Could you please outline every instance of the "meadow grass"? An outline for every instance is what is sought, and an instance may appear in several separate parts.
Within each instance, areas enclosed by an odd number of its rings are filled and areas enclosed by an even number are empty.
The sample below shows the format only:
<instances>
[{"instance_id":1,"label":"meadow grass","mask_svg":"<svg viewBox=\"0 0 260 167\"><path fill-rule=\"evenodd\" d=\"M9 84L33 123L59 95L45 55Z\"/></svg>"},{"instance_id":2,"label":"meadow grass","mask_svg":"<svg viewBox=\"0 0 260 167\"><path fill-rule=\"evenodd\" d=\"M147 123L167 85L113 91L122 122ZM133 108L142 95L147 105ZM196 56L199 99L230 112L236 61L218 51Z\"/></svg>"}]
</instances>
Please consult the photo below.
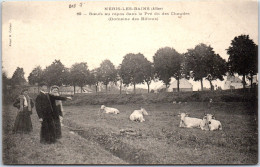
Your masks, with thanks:
<instances>
[{"instance_id":1,"label":"meadow grass","mask_svg":"<svg viewBox=\"0 0 260 167\"><path fill-rule=\"evenodd\" d=\"M143 106L148 112L150 116L145 116L145 122L141 123L129 121L129 116L135 109L139 109L141 105L109 105L119 109L121 113L118 115L110 115L98 112L100 106L96 105L76 106L67 106L66 111L66 121L69 126L76 127L82 129L81 134L83 137L88 138L92 141L96 141L104 147L106 147L106 143L110 147L116 147L117 151L109 148L108 150L128 162L138 164L217 164L256 164L258 155L257 112L254 106L248 103L235 102L225 103L215 103L209 108L207 103L198 103L194 102L185 104L149 104ZM180 120L177 116L179 112L187 112L193 117L202 118L204 113L214 113L217 119L222 121L223 131L215 131L211 132L198 129L187 129L178 127ZM121 129L131 129L136 132L134 135L120 134ZM122 153L127 151L133 153L130 155ZM101 135L104 141L98 141Z\"/></svg>"},{"instance_id":2,"label":"meadow grass","mask_svg":"<svg viewBox=\"0 0 260 167\"><path fill-rule=\"evenodd\" d=\"M65 110L64 115L64 124L67 126L62 128L63 134L63 138L55 144L49 145L43 145L39 143L40 125L35 111L32 116L34 130L30 135L12 134L11 130L16 114L16 109L12 107L5 107L3 111L4 128L3 143L3 159L5 164L254 164L258 163L258 145L257 110L255 104L243 102L226 102L214 103L209 107L207 103L199 102L190 102L186 104L178 104L162 103L142 105L147 110L149 115L145 117L145 122L142 123L129 121L129 117L133 110L141 108L140 104L115 105L109 105L109 107L115 107L120 110L120 114L116 115L99 112L100 105L80 105L64 106ZM181 112L188 112L192 117L201 118L206 113L214 113L217 119L221 121L223 127L223 131L215 131L211 132L198 129L194 129L178 128L180 119L177 115ZM134 131L134 134L120 133L121 129L130 129Z\"/></svg>"},{"instance_id":3,"label":"meadow grass","mask_svg":"<svg viewBox=\"0 0 260 167\"><path fill-rule=\"evenodd\" d=\"M11 106L5 106L3 109L3 150L2 148L3 162L5 164L46 164L128 164L126 162L108 152L96 143L85 139L76 134L72 134L66 127L62 127L62 133L63 137L55 144L40 144L40 124L38 121L38 117L34 110L31 117L33 125L33 131L29 134L13 134L12 129L14 122L15 117L17 113L17 109Z\"/></svg>"}]
</instances>

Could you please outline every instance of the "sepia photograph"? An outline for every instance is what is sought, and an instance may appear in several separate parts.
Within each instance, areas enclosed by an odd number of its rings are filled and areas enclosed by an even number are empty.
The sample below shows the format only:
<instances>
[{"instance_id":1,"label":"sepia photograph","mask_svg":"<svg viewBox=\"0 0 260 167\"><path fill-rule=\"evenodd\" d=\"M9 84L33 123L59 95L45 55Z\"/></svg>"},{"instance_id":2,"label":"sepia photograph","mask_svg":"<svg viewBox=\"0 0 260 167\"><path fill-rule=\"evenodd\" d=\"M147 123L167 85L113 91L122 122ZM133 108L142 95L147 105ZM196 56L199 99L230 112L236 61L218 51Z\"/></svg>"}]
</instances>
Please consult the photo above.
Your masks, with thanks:
<instances>
[{"instance_id":1,"label":"sepia photograph","mask_svg":"<svg viewBox=\"0 0 260 167\"><path fill-rule=\"evenodd\" d=\"M2 1L2 165L9 165L255 165L259 163L258 147L258 0L212 0L124 1L100 1L89 0L85 1Z\"/></svg>"}]
</instances>

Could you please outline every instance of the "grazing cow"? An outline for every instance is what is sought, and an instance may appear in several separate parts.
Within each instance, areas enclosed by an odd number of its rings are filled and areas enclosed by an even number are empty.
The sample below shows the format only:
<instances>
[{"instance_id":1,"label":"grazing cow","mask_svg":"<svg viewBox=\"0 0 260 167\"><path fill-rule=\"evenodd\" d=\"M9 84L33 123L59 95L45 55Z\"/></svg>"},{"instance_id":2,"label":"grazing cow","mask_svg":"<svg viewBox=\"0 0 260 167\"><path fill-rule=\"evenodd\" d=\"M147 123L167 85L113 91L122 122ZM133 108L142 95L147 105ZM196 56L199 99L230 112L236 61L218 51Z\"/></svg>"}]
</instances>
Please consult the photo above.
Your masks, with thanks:
<instances>
[{"instance_id":1,"label":"grazing cow","mask_svg":"<svg viewBox=\"0 0 260 167\"><path fill-rule=\"evenodd\" d=\"M143 108L142 109L142 106L140 110L134 110L132 114L130 115L130 119L131 121L135 121L144 122L145 120L143 116L144 115L148 115L147 111Z\"/></svg>"},{"instance_id":2,"label":"grazing cow","mask_svg":"<svg viewBox=\"0 0 260 167\"><path fill-rule=\"evenodd\" d=\"M210 114L208 114L206 115L208 126L210 131L217 130L222 130L222 126L220 122L221 121L215 120L214 115Z\"/></svg>"},{"instance_id":3,"label":"grazing cow","mask_svg":"<svg viewBox=\"0 0 260 167\"><path fill-rule=\"evenodd\" d=\"M177 116L181 117L181 121L180 122L179 127L194 128L194 127L199 128L200 128L200 125L202 121L202 119L194 118L190 117L189 118L187 113L181 113Z\"/></svg>"},{"instance_id":4,"label":"grazing cow","mask_svg":"<svg viewBox=\"0 0 260 167\"><path fill-rule=\"evenodd\" d=\"M104 105L102 105L100 109L105 111L105 113L110 114L119 114L120 113L118 109L109 107L107 107Z\"/></svg>"}]
</instances>

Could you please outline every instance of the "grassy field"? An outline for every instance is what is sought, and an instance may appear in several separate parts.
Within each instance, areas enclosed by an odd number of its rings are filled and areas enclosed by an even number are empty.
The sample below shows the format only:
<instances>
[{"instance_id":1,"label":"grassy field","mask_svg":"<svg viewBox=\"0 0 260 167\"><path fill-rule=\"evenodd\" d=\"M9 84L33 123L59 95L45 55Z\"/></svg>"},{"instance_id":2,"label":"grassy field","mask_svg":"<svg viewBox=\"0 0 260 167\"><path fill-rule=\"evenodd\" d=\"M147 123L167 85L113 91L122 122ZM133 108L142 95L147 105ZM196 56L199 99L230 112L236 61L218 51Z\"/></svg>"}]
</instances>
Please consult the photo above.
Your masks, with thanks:
<instances>
[{"instance_id":1,"label":"grassy field","mask_svg":"<svg viewBox=\"0 0 260 167\"><path fill-rule=\"evenodd\" d=\"M145 117L145 122L141 123L129 121L129 116L134 109L139 109L140 105L136 104L116 105L108 105L117 108L122 112L118 115L110 115L99 112L100 105L79 105L65 106L65 111L63 132L63 137L58 143L50 145L43 145L39 143L39 125L35 112L32 116L34 131L29 135L10 134L10 131L15 118L16 110L12 107L7 107L3 110L4 115L3 156L5 164L254 164L258 163L258 145L257 112L256 107L252 103L240 102L226 102L214 103L209 110L208 103L198 102L189 102L186 104L173 104L167 103L147 104L142 106L148 111L149 115ZM222 121L223 131L216 131L210 132L197 129L186 129L178 127L180 119L177 115L180 112L187 112L193 117L201 118L204 113L214 113L217 119ZM133 130L131 134L119 132L126 129Z\"/></svg>"},{"instance_id":2,"label":"grassy field","mask_svg":"<svg viewBox=\"0 0 260 167\"><path fill-rule=\"evenodd\" d=\"M72 134L67 128L62 128L62 132L63 138L56 143L50 145L40 144L40 125L36 112L33 112L32 117L31 115L34 131L30 134L12 134L12 126L13 126L17 110L11 106L5 106L3 109L3 133L2 137L3 145L3 163L6 164L125 164L127 163L104 149L96 143L85 139L76 134Z\"/></svg>"}]
</instances>

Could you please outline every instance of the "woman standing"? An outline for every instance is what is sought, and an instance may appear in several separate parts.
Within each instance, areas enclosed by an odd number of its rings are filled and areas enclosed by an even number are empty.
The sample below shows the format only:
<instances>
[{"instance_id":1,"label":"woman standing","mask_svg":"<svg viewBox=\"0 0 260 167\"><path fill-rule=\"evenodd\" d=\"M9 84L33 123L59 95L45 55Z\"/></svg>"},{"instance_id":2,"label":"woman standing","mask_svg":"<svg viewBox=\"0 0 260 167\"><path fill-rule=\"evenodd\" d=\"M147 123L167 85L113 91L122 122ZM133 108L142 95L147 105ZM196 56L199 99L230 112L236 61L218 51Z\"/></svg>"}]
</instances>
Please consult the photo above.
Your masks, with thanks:
<instances>
[{"instance_id":1,"label":"woman standing","mask_svg":"<svg viewBox=\"0 0 260 167\"><path fill-rule=\"evenodd\" d=\"M63 117L63 110L62 101L60 100L55 100L55 106L53 106L54 114L54 120L56 136L56 139L60 139L62 137L61 128L61 121ZM60 96L59 91L59 87L57 86L52 86L50 90L50 94L56 96Z\"/></svg>"},{"instance_id":2,"label":"woman standing","mask_svg":"<svg viewBox=\"0 0 260 167\"><path fill-rule=\"evenodd\" d=\"M45 91L42 87L40 93L36 98L36 110L41 124L40 141L42 143L46 143L48 144L55 143L58 137L57 133L57 129L61 129L60 128L56 128L57 124L57 121L59 121L59 115L56 106L56 101L59 100L67 100L67 99L71 100L73 98L69 97L66 97L56 96L52 94L45 92ZM53 86L50 91L51 93L53 89ZM59 123L58 127L60 125Z\"/></svg>"},{"instance_id":3,"label":"woman standing","mask_svg":"<svg viewBox=\"0 0 260 167\"><path fill-rule=\"evenodd\" d=\"M13 132L16 133L18 132L27 133L31 132L33 128L30 116L32 113L32 109L34 106L34 104L32 100L28 95L28 89L23 89L20 96L18 97L13 105L14 107L18 108L19 111L15 121Z\"/></svg>"}]
</instances>

